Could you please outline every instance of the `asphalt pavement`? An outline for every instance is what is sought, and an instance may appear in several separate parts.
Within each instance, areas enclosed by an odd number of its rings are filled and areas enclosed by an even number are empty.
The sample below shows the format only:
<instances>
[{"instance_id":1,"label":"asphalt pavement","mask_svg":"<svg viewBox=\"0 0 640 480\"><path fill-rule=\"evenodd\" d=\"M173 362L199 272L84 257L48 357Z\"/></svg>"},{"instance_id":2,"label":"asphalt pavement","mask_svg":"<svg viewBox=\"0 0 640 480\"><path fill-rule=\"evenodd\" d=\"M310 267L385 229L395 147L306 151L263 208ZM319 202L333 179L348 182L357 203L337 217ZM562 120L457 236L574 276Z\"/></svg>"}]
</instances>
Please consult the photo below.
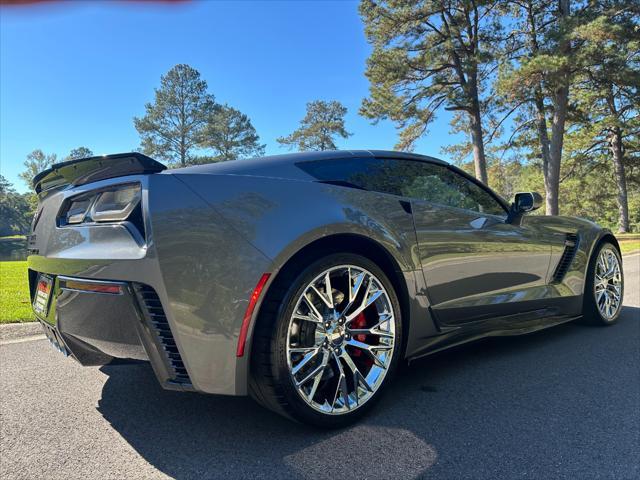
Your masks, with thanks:
<instances>
[{"instance_id":1,"label":"asphalt pavement","mask_svg":"<svg viewBox=\"0 0 640 480\"><path fill-rule=\"evenodd\" d=\"M521 337L497 338L475 343L418 361L402 371L375 410L363 422L341 431L319 431L287 421L246 399L162 391L147 363L85 369L57 352L44 340L12 341L0 345L0 479L213 478L323 478L329 479L398 478L468 479L513 478L540 479L640 478L640 254L625 258L626 291L625 306L618 324L611 327L588 327L572 323Z\"/></svg>"}]
</instances>

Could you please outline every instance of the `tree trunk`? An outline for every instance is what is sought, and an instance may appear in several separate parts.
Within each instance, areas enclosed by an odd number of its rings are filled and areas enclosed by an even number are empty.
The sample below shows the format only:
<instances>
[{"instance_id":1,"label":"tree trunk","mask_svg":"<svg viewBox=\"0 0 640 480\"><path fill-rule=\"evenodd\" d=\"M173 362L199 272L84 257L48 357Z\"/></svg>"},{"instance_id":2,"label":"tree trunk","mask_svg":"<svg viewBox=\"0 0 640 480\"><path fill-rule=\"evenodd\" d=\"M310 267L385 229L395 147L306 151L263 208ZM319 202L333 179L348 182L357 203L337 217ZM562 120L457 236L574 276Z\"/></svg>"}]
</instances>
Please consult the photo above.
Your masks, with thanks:
<instances>
[{"instance_id":1,"label":"tree trunk","mask_svg":"<svg viewBox=\"0 0 640 480\"><path fill-rule=\"evenodd\" d=\"M569 91L569 72L566 70L559 75L559 85L556 87L553 99L554 109L551 128L551 137L549 151L549 160L547 168L544 172L546 195L546 215L559 215L559 189L560 173L566 117L568 105ZM558 0L560 18L567 18L570 14L570 9L569 0ZM570 54L570 44L567 38L561 42L559 49L561 54L568 57Z\"/></svg>"},{"instance_id":2,"label":"tree trunk","mask_svg":"<svg viewBox=\"0 0 640 480\"><path fill-rule=\"evenodd\" d=\"M559 215L559 192L560 170L561 161L568 100L568 86L563 86L556 93L554 113L551 128L551 139L549 149L549 159L546 171L544 172L546 193L546 215Z\"/></svg>"},{"instance_id":3,"label":"tree trunk","mask_svg":"<svg viewBox=\"0 0 640 480\"><path fill-rule=\"evenodd\" d=\"M470 119L472 146L475 171L475 177L483 183L488 184L487 170L483 139L480 109L477 100L469 113Z\"/></svg>"},{"instance_id":4,"label":"tree trunk","mask_svg":"<svg viewBox=\"0 0 640 480\"><path fill-rule=\"evenodd\" d=\"M629 230L629 222L628 205L627 190L624 166L623 161L624 154L622 142L622 133L620 128L615 128L613 134L610 139L610 148L613 158L616 183L618 191L617 200L619 213L618 230L619 233L627 233Z\"/></svg>"},{"instance_id":5,"label":"tree trunk","mask_svg":"<svg viewBox=\"0 0 640 480\"><path fill-rule=\"evenodd\" d=\"M536 121L541 155L543 162L543 167L545 192L549 192L549 186L547 182L548 177L546 172L549 170L550 158L550 144L548 135L546 114L544 104L544 98L541 85L538 85L535 90L534 96L537 119Z\"/></svg>"},{"instance_id":6,"label":"tree trunk","mask_svg":"<svg viewBox=\"0 0 640 480\"><path fill-rule=\"evenodd\" d=\"M185 137L186 136L182 135L180 141L180 158L181 166L183 167L187 166L187 157L186 144Z\"/></svg>"},{"instance_id":7,"label":"tree trunk","mask_svg":"<svg viewBox=\"0 0 640 480\"><path fill-rule=\"evenodd\" d=\"M544 184L547 200L549 197L549 192L553 191L551 180L548 174L550 170L550 145L545 107L544 102L544 95L542 81L539 81L534 88L534 104L536 112L536 124L541 156L543 163L543 172ZM533 9L536 2L528 2L526 5L530 30L529 37L530 46L532 54L539 53L538 30ZM557 205L558 189L557 187L552 195L555 199ZM551 210L547 203L547 214Z\"/></svg>"}]
</instances>

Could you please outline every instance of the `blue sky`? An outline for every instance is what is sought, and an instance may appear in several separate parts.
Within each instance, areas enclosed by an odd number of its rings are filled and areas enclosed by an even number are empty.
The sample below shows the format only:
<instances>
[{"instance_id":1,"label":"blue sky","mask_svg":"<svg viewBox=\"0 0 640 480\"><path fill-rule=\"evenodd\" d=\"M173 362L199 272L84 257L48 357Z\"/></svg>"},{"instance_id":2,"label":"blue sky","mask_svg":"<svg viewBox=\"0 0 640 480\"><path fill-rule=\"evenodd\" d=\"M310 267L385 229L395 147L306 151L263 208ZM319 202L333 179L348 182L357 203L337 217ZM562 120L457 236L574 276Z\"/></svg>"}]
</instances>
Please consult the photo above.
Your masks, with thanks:
<instances>
[{"instance_id":1,"label":"blue sky","mask_svg":"<svg viewBox=\"0 0 640 480\"><path fill-rule=\"evenodd\" d=\"M131 117L142 115L145 102L151 101L161 75L178 63L187 63L199 70L218 102L225 102L248 114L270 154L286 152L274 141L278 137L290 133L304 115L306 102L314 99L339 100L349 109L346 126L353 136L338 143L340 148L392 149L398 134L390 121L374 125L357 114L362 98L368 94L368 83L364 75L366 59L370 52L355 1L315 2L183 2L177 5L137 2L131 4L96 2L8 7L0 8L0 172L22 192L27 188L17 177L27 153L37 148L63 156L76 146L87 146L97 154L131 151L140 145ZM418 143L416 152L438 155L442 146L455 141L449 134L448 115L442 112L425 138Z\"/></svg>"}]
</instances>

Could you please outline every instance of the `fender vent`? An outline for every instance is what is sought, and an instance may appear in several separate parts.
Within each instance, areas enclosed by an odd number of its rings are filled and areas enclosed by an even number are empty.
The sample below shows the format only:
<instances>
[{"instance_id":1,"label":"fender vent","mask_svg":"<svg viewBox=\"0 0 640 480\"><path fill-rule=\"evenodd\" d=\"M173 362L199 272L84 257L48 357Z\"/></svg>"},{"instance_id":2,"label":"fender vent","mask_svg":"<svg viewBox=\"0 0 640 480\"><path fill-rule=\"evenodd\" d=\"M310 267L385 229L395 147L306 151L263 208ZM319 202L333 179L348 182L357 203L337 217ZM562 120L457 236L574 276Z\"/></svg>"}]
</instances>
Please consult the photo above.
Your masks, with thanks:
<instances>
[{"instance_id":1,"label":"fender vent","mask_svg":"<svg viewBox=\"0 0 640 480\"><path fill-rule=\"evenodd\" d=\"M172 333L160 300L154 289L148 286L140 284L135 284L135 290L142 310L146 320L155 332L157 336L157 340L162 347L166 356L168 364L173 372L173 381L182 384L190 384L191 382Z\"/></svg>"},{"instance_id":2,"label":"fender vent","mask_svg":"<svg viewBox=\"0 0 640 480\"><path fill-rule=\"evenodd\" d=\"M557 283L561 282L569 269L573 261L579 245L579 240L576 234L567 234L564 244L564 250L553 275L553 282Z\"/></svg>"}]
</instances>

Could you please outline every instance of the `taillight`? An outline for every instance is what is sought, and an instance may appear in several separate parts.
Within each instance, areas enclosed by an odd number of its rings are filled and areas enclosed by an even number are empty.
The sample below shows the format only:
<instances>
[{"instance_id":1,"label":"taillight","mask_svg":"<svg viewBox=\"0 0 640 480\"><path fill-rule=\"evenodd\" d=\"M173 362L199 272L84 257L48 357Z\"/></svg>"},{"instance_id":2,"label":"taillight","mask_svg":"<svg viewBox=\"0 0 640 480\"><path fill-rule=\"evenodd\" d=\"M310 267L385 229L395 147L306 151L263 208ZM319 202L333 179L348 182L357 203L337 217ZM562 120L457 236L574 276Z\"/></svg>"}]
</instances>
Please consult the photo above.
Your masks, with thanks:
<instances>
[{"instance_id":1,"label":"taillight","mask_svg":"<svg viewBox=\"0 0 640 480\"><path fill-rule=\"evenodd\" d=\"M126 221L141 201L141 188L139 184L124 184L82 194L66 200L59 215L59 225L76 225L86 223L102 223Z\"/></svg>"}]
</instances>

